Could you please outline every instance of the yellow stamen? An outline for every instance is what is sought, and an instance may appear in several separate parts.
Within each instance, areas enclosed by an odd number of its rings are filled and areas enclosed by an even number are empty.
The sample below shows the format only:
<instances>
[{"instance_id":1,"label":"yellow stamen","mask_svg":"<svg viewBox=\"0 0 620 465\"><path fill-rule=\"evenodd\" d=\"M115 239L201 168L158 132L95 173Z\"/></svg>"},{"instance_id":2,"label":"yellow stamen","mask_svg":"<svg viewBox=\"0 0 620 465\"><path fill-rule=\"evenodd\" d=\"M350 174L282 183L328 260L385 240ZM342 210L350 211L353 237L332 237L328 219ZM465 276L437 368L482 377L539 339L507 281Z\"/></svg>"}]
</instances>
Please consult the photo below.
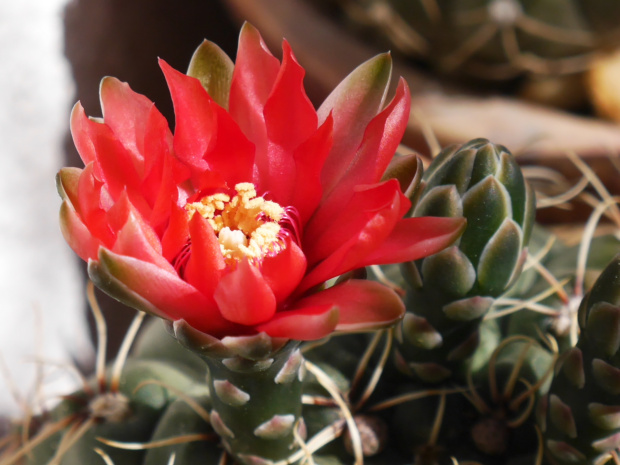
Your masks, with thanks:
<instances>
[{"instance_id":1,"label":"yellow stamen","mask_svg":"<svg viewBox=\"0 0 620 465\"><path fill-rule=\"evenodd\" d=\"M218 237L222 253L228 261L239 260L245 257L253 259L261 258L270 252L276 251L278 246L280 229L279 221L283 218L284 210L279 204L257 196L253 183L240 183L235 186L236 195L232 197L223 193L206 196L197 202L189 203L185 207L191 217L196 212L209 221Z\"/></svg>"}]
</instances>

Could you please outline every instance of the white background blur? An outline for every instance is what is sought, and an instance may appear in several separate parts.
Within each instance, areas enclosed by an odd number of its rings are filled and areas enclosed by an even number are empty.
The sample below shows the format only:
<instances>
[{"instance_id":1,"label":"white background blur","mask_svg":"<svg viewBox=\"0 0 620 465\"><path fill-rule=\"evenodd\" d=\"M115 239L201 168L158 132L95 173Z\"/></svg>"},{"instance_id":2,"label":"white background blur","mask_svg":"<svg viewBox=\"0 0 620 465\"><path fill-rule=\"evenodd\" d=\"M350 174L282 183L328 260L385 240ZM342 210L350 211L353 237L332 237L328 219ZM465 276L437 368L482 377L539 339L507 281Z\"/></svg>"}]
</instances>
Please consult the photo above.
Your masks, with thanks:
<instances>
[{"instance_id":1,"label":"white background blur","mask_svg":"<svg viewBox=\"0 0 620 465\"><path fill-rule=\"evenodd\" d=\"M35 404L35 359L51 362L64 362L70 359L70 353L77 354L83 362L92 356L84 314L84 283L78 269L78 261L61 236L58 225L58 212L60 201L55 189L54 175L64 163L63 142L68 126L69 114L74 98L69 66L63 55L62 12L67 0L0 1L0 362L25 400ZM67 371L45 364L43 386L46 399L66 390L74 378L66 375ZM19 415L19 411L4 374L0 378L0 415Z\"/></svg>"}]
</instances>

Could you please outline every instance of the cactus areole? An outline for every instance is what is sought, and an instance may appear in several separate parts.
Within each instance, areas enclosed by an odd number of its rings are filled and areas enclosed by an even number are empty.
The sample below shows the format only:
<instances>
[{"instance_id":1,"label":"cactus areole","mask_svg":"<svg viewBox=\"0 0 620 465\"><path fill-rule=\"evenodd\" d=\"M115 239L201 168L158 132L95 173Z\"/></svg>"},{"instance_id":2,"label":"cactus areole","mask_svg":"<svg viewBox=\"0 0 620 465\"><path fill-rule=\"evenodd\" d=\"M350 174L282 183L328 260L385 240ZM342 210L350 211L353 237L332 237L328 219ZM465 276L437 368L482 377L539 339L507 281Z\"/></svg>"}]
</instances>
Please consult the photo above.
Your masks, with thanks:
<instances>
[{"instance_id":1,"label":"cactus areole","mask_svg":"<svg viewBox=\"0 0 620 465\"><path fill-rule=\"evenodd\" d=\"M391 74L391 58L386 54L373 58L353 71L315 111L303 88L304 72L285 40L282 63L268 51L258 32L247 23L241 30L236 65L215 44L205 41L195 52L186 75L159 61L173 100L176 121L174 135L152 102L115 78L105 78L100 85L103 119L89 119L78 102L71 116L72 136L86 168L63 168L56 177L63 201L60 214L62 231L69 245L88 263L89 276L98 287L128 305L167 320L172 335L208 360L211 389L216 399L210 422L239 461L280 460L292 452L289 446L299 419L301 390L292 377L282 375L300 356L287 342L320 339L333 331L367 330L387 326L403 317L404 304L392 290L376 282L351 279L326 288L325 281L365 266L415 260L443 249L457 239L465 223L462 218L403 218L411 205L396 179L382 179L403 134L409 115L410 96L406 83L401 78L392 101L384 105ZM277 412L267 405L291 396L290 409ZM255 447L261 440L271 444L283 436L287 447ZM241 418L269 413L258 426Z\"/></svg>"}]
</instances>

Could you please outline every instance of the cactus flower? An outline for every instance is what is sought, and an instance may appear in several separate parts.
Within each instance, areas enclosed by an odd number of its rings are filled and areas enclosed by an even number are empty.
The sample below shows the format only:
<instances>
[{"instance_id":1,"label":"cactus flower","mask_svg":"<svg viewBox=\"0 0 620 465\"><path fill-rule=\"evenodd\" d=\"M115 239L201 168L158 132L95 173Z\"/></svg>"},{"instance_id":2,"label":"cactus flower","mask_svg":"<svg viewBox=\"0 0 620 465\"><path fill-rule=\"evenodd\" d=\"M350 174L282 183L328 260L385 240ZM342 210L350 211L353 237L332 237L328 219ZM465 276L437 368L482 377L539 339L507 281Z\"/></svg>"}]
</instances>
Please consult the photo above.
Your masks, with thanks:
<instances>
[{"instance_id":1,"label":"cactus flower","mask_svg":"<svg viewBox=\"0 0 620 465\"><path fill-rule=\"evenodd\" d=\"M315 111L303 88L304 71L284 41L282 63L268 51L258 32L247 23L241 31L236 65L215 44L205 41L195 53L186 75L159 61L173 99L176 120L174 134L152 102L115 78L104 78L100 89L103 118L88 118L79 102L71 115L71 132L86 168L63 168L58 175L58 187L63 200L60 213L62 233L73 250L88 263L88 273L96 285L120 301L170 321L183 320L192 327L217 338L264 333L274 337L304 340L318 339L335 330L360 330L388 325L403 316L403 304L392 291L375 282L351 279L326 288L325 281L367 265L410 261L438 252L456 239L464 224L460 218L403 218L410 206L396 179L381 180L403 134L409 113L410 96L402 78L390 103L383 106L391 71L390 55L380 55L355 69Z\"/></svg>"}]
</instances>

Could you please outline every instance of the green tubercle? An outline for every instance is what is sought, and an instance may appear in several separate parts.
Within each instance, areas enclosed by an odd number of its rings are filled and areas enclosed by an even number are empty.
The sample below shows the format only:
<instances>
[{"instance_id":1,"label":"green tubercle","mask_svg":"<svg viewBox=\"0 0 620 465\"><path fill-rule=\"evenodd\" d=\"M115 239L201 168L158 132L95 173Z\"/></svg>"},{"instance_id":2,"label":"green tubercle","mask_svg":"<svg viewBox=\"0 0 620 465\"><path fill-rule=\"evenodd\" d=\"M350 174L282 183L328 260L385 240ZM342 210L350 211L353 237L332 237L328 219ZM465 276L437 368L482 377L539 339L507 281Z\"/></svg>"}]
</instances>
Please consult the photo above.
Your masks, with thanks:
<instances>
[{"instance_id":1,"label":"green tubercle","mask_svg":"<svg viewBox=\"0 0 620 465\"><path fill-rule=\"evenodd\" d=\"M560 359L555 378L549 392L544 433L547 450L558 464L592 465L602 463L611 457L610 452L620 446L620 254L607 266L583 300L579 309L579 322L581 333L577 345Z\"/></svg>"},{"instance_id":2,"label":"green tubercle","mask_svg":"<svg viewBox=\"0 0 620 465\"><path fill-rule=\"evenodd\" d=\"M226 337L220 340L194 330L181 320L167 326L170 333L183 344L203 359L208 368L207 383L211 393L210 423L220 437L225 449L243 465L268 465L288 458L299 448L295 435L303 435L304 428L301 411L303 357L298 347L298 342L272 338L263 333L252 336Z\"/></svg>"},{"instance_id":3,"label":"green tubercle","mask_svg":"<svg viewBox=\"0 0 620 465\"><path fill-rule=\"evenodd\" d=\"M498 296L502 295L518 278L526 256L527 241L533 224L534 198L515 159L506 148L483 139L475 139L459 147L448 147L435 158L425 172L419 187L420 195L412 216L466 217L467 226L462 236L455 245L407 266L410 289L407 296L408 313L397 333L398 360L401 369L427 383L439 383L462 372L480 342L479 325Z\"/></svg>"}]
</instances>

